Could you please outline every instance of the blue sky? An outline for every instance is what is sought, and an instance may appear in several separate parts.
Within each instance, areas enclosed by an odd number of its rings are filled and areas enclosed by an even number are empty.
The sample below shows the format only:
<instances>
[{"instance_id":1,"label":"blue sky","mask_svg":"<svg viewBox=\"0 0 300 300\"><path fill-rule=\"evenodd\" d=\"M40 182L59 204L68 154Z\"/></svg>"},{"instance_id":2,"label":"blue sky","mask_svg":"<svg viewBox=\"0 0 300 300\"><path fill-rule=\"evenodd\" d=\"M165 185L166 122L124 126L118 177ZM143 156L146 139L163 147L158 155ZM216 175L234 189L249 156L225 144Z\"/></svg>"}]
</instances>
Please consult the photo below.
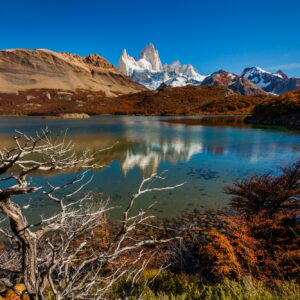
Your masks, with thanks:
<instances>
[{"instance_id":1,"label":"blue sky","mask_svg":"<svg viewBox=\"0 0 300 300\"><path fill-rule=\"evenodd\" d=\"M175 60L179 60L183 63L192 63L203 75L221 69L239 73L244 67L257 65L271 71L276 71L280 66L288 75L300 77L300 0L254 0L250 1L246 0L187 0L115 1L87 0L83 1L69 0L52 1L22 0L6 1L0 0L0 49L15 48L46 48L58 51L65 51L85 55L92 53L98 53L116 65L124 47L133 56L138 56L141 49L148 43L152 41L158 50L163 63L169 63Z\"/></svg>"}]
</instances>

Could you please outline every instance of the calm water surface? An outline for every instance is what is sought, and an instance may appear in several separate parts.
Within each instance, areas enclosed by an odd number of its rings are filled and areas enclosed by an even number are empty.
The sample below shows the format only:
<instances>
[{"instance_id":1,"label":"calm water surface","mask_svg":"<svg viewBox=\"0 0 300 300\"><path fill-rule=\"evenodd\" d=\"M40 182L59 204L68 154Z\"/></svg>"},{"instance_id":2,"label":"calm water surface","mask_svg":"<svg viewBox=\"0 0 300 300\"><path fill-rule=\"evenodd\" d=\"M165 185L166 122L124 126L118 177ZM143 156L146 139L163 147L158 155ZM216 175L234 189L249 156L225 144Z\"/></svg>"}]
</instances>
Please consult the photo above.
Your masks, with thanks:
<instances>
[{"instance_id":1,"label":"calm water surface","mask_svg":"<svg viewBox=\"0 0 300 300\"><path fill-rule=\"evenodd\" d=\"M249 126L211 126L175 124L160 121L163 117L100 116L85 120L46 120L39 117L0 117L0 146L10 146L10 137L16 129L29 134L47 126L55 133L68 129L69 136L74 142L78 150L87 147L95 150L104 148L119 142L109 151L103 152L99 158L106 166L103 170L94 172L94 179L87 189L103 193L111 198L111 203L116 206L124 206L128 200L129 195L136 190L143 177L147 177L153 172L160 172L168 170L163 185L171 185L186 182L184 186L174 190L152 194L140 199L137 206L144 207L152 202L157 201L154 211L158 216L173 216L185 210L204 207L222 207L228 203L228 196L224 194L222 190L225 185L231 184L233 180L243 178L252 173L261 173L267 171L276 172L276 165L286 164L299 158L300 148L300 137L299 132L270 129L256 128ZM33 217L45 211L50 214L55 207L40 195L36 195L30 200L34 209L30 211ZM65 173L45 177L38 175L33 179L39 184L43 184L47 181L54 183L61 183L71 178L75 174ZM19 201L29 201L21 197Z\"/></svg>"}]
</instances>

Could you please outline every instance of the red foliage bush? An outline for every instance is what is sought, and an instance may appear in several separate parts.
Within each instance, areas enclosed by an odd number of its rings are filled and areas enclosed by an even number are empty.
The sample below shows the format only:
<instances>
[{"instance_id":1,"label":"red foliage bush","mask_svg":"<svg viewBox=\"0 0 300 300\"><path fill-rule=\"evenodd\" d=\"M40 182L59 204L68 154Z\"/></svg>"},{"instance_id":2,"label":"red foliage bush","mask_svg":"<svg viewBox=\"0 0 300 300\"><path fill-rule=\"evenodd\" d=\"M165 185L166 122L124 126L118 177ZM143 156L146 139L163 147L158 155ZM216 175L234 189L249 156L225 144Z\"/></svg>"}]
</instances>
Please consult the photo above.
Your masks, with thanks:
<instances>
[{"instance_id":1,"label":"red foliage bush","mask_svg":"<svg viewBox=\"0 0 300 300\"><path fill-rule=\"evenodd\" d=\"M300 161L281 169L281 173L276 176L270 174L254 175L244 180L235 183L230 187L226 187L225 191L233 196L230 203L230 209L226 211L202 212L196 211L188 213L174 220L168 222L166 227L172 227L177 230L174 234L181 235L182 243L175 256L172 260L174 268L179 268L187 272L197 273L205 280L216 280L224 277L239 278L249 275L259 279L299 279L300 251Z\"/></svg>"}]
</instances>

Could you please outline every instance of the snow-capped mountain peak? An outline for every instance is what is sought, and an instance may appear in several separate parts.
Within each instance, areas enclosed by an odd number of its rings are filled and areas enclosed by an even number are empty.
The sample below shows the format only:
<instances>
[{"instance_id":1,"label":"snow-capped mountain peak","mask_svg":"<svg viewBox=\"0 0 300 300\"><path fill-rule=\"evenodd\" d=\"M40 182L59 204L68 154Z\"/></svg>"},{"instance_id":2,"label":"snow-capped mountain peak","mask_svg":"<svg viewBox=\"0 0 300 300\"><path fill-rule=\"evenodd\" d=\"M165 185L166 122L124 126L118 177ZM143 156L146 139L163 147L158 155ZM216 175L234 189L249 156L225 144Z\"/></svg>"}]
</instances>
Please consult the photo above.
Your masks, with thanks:
<instances>
[{"instance_id":1,"label":"snow-capped mountain peak","mask_svg":"<svg viewBox=\"0 0 300 300\"><path fill-rule=\"evenodd\" d=\"M163 70L161 62L158 53L158 51L154 48L153 44L149 44L149 45L145 47L142 51L140 55L140 59L136 60L136 59L128 55L126 49L124 49L122 54L119 60L119 67L120 71L126 75L131 76L132 76L135 71L141 72L145 71L154 72L162 72Z\"/></svg>"},{"instance_id":2,"label":"snow-capped mountain peak","mask_svg":"<svg viewBox=\"0 0 300 300\"><path fill-rule=\"evenodd\" d=\"M220 70L216 72L205 78L201 85L212 86L226 87L243 95L258 95L265 94L265 93L262 89L258 87L249 80L246 78L241 77L233 73L230 73L223 70Z\"/></svg>"},{"instance_id":3,"label":"snow-capped mountain peak","mask_svg":"<svg viewBox=\"0 0 300 300\"><path fill-rule=\"evenodd\" d=\"M181 67L181 73L190 78L198 81L201 82L206 78L206 76L200 75L196 69L190 64L186 64Z\"/></svg>"},{"instance_id":4,"label":"snow-capped mountain peak","mask_svg":"<svg viewBox=\"0 0 300 300\"><path fill-rule=\"evenodd\" d=\"M134 58L128 55L126 49L124 49L122 54L119 60L119 67L120 71L126 75L130 76L134 70L135 69L139 68L138 64L137 63Z\"/></svg>"},{"instance_id":5,"label":"snow-capped mountain peak","mask_svg":"<svg viewBox=\"0 0 300 300\"><path fill-rule=\"evenodd\" d=\"M258 81L262 74L272 74L268 72L260 67L256 66L254 67L249 67L244 69L241 75L241 77L248 78L253 77L255 77Z\"/></svg>"},{"instance_id":6,"label":"snow-capped mountain peak","mask_svg":"<svg viewBox=\"0 0 300 300\"><path fill-rule=\"evenodd\" d=\"M251 81L261 88L263 89L267 87L270 83L270 82L272 75L272 74L259 67L248 67L250 68L245 68L243 72L242 73L241 77L249 79Z\"/></svg>"},{"instance_id":7,"label":"snow-capped mountain peak","mask_svg":"<svg viewBox=\"0 0 300 300\"><path fill-rule=\"evenodd\" d=\"M157 51L152 43L149 43L141 52L140 56L140 60L144 60L150 63L152 68L152 71L155 72L159 72L163 71L163 69L161 61L159 56L158 49Z\"/></svg>"},{"instance_id":8,"label":"snow-capped mountain peak","mask_svg":"<svg viewBox=\"0 0 300 300\"><path fill-rule=\"evenodd\" d=\"M119 60L119 67L120 71L129 76L134 80L141 84L142 84L151 89L156 89L163 83L172 86L184 86L190 84L199 85L204 80L205 76L199 74L193 66L189 64L183 65L178 61L168 64L163 67L158 53L153 44L149 43L141 52L139 59L135 59L127 54L126 50L124 50L122 55Z\"/></svg>"},{"instance_id":9,"label":"snow-capped mountain peak","mask_svg":"<svg viewBox=\"0 0 300 300\"><path fill-rule=\"evenodd\" d=\"M177 60L170 64L165 64L164 67L164 71L169 73L172 72L176 72L174 73L178 74L180 73L181 65L180 61Z\"/></svg>"},{"instance_id":10,"label":"snow-capped mountain peak","mask_svg":"<svg viewBox=\"0 0 300 300\"><path fill-rule=\"evenodd\" d=\"M245 69L242 73L241 77L248 79L261 88L265 91L274 94L281 94L289 91L294 90L300 87L300 80L295 78L289 78L283 71L279 70L275 73L268 72L259 67L251 67Z\"/></svg>"},{"instance_id":11,"label":"snow-capped mountain peak","mask_svg":"<svg viewBox=\"0 0 300 300\"><path fill-rule=\"evenodd\" d=\"M176 61L168 65L167 63L164 67L165 72L169 73L174 75L170 77L174 77L177 75L184 78L184 77L190 81L192 80L197 81L200 83L204 80L206 76L200 75L196 69L190 64L187 64L181 65L180 61Z\"/></svg>"},{"instance_id":12,"label":"snow-capped mountain peak","mask_svg":"<svg viewBox=\"0 0 300 300\"><path fill-rule=\"evenodd\" d=\"M288 76L281 70L279 70L275 73L280 76L281 76L281 78L289 79L288 78Z\"/></svg>"}]
</instances>

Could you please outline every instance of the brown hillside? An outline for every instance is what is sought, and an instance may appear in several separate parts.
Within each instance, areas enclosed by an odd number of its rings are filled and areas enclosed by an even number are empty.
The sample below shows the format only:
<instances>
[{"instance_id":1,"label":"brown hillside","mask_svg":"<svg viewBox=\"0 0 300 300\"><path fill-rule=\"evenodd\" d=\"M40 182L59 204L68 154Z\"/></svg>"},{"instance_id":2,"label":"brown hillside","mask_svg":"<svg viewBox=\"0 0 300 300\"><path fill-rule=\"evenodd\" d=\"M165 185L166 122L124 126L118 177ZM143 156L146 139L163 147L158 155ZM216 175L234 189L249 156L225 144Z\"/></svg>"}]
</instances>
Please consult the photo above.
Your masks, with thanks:
<instances>
[{"instance_id":1,"label":"brown hillside","mask_svg":"<svg viewBox=\"0 0 300 300\"><path fill-rule=\"evenodd\" d=\"M300 88L299 90L292 92L287 93L275 98L268 102L262 103L255 108L252 116L247 118L246 121L249 123L269 125L277 125L300 129Z\"/></svg>"},{"instance_id":2,"label":"brown hillside","mask_svg":"<svg viewBox=\"0 0 300 300\"><path fill-rule=\"evenodd\" d=\"M99 55L95 54L84 57L68 53L60 53L48 50L41 49L37 50L15 49L5 50L0 51L0 92L14 92L32 89L55 89L75 91L77 89L84 89L94 91L100 91L104 93L108 96L113 96L146 90L146 88L134 82L128 77L124 75L105 59Z\"/></svg>"},{"instance_id":3,"label":"brown hillside","mask_svg":"<svg viewBox=\"0 0 300 300\"><path fill-rule=\"evenodd\" d=\"M35 89L13 93L0 93L0 114L11 114L15 115L24 114L37 114L44 115L48 114L69 113L106 114L130 114L153 115L188 115L211 114L250 114L256 105L273 98L272 96L241 96L226 88L199 86L187 86L172 88L168 87L158 91L147 91L115 97L106 97L103 92L97 92L79 89L75 91L69 91L49 89Z\"/></svg>"},{"instance_id":4,"label":"brown hillside","mask_svg":"<svg viewBox=\"0 0 300 300\"><path fill-rule=\"evenodd\" d=\"M237 114L247 114L251 112L255 105L262 102L267 97L263 96L242 96L226 88L220 87L194 86L188 86L184 87L174 87L176 88L167 87L159 91L147 91L130 95L125 95L118 97L118 101L123 101L131 105L132 109L137 113L153 115L186 115L209 114L226 114L230 113Z\"/></svg>"}]
</instances>

